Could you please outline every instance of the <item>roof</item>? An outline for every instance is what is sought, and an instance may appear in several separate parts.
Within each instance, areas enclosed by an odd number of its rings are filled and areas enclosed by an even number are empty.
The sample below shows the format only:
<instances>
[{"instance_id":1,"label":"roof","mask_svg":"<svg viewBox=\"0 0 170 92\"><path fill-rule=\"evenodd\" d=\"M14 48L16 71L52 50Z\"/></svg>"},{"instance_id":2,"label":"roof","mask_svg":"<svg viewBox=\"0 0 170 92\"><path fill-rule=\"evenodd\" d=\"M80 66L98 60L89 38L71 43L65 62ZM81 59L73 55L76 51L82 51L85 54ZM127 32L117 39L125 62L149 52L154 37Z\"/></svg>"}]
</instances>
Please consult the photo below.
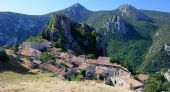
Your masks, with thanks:
<instances>
[{"instance_id":1,"label":"roof","mask_svg":"<svg viewBox=\"0 0 170 92\"><path fill-rule=\"evenodd\" d=\"M128 75L124 75L126 76L120 76L121 79L130 85L131 85L136 88L136 87L140 87L144 85L140 82L134 79L133 79Z\"/></svg>"},{"instance_id":2,"label":"roof","mask_svg":"<svg viewBox=\"0 0 170 92\"><path fill-rule=\"evenodd\" d=\"M41 61L37 60L33 60L32 62L36 64L41 64Z\"/></svg>"},{"instance_id":3,"label":"roof","mask_svg":"<svg viewBox=\"0 0 170 92\"><path fill-rule=\"evenodd\" d=\"M101 74L109 68L101 67L97 67L99 68L96 68L95 74Z\"/></svg>"},{"instance_id":4,"label":"roof","mask_svg":"<svg viewBox=\"0 0 170 92\"><path fill-rule=\"evenodd\" d=\"M107 65L112 64L110 62L110 58L108 57L100 57L102 56L98 57L97 61L96 59L86 59L86 61L84 62L88 63L99 64L103 65Z\"/></svg>"},{"instance_id":5,"label":"roof","mask_svg":"<svg viewBox=\"0 0 170 92\"><path fill-rule=\"evenodd\" d=\"M76 63L74 64L80 65L85 62L85 57L77 56L79 57L75 56L72 56L71 58L72 62Z\"/></svg>"},{"instance_id":6,"label":"roof","mask_svg":"<svg viewBox=\"0 0 170 92\"><path fill-rule=\"evenodd\" d=\"M21 55L26 56L32 57L39 56L39 55L41 52L37 50L32 48L27 48L29 49L25 49L21 51Z\"/></svg>"},{"instance_id":7,"label":"roof","mask_svg":"<svg viewBox=\"0 0 170 92\"><path fill-rule=\"evenodd\" d=\"M59 51L58 53L59 50L58 49L53 47L54 48L50 48L48 49L50 53L50 54L55 55L59 55Z\"/></svg>"},{"instance_id":8,"label":"roof","mask_svg":"<svg viewBox=\"0 0 170 92\"><path fill-rule=\"evenodd\" d=\"M86 70L89 66L89 64L84 63L82 64L77 68L79 69Z\"/></svg>"},{"instance_id":9,"label":"roof","mask_svg":"<svg viewBox=\"0 0 170 92\"><path fill-rule=\"evenodd\" d=\"M144 81L148 79L149 76L144 74L140 74L139 73L138 78L140 81Z\"/></svg>"},{"instance_id":10,"label":"roof","mask_svg":"<svg viewBox=\"0 0 170 92\"><path fill-rule=\"evenodd\" d=\"M107 64L108 63L110 63L110 57L105 57L99 56L97 60L98 62L102 63L106 64L105 63Z\"/></svg>"},{"instance_id":11,"label":"roof","mask_svg":"<svg viewBox=\"0 0 170 92\"><path fill-rule=\"evenodd\" d=\"M86 59L85 61L86 63L95 64L106 65L116 67L121 68L121 69L126 71L129 72L128 69L118 64L114 63L110 63L110 60L108 63L109 58L105 57L100 57L96 60L97 59ZM102 60L103 60L103 61L102 62Z\"/></svg>"},{"instance_id":12,"label":"roof","mask_svg":"<svg viewBox=\"0 0 170 92\"><path fill-rule=\"evenodd\" d=\"M60 74L62 76L66 75L65 74L64 70L61 69L51 64L46 63L46 64L41 65L42 68L52 72Z\"/></svg>"},{"instance_id":13,"label":"roof","mask_svg":"<svg viewBox=\"0 0 170 92\"><path fill-rule=\"evenodd\" d=\"M74 66L73 65L62 60L58 59L56 59L56 62L61 64L62 63L63 63L70 68Z\"/></svg>"},{"instance_id":14,"label":"roof","mask_svg":"<svg viewBox=\"0 0 170 92\"><path fill-rule=\"evenodd\" d=\"M46 47L51 47L51 45L52 43L47 40L43 39L42 41L42 45Z\"/></svg>"}]
</instances>

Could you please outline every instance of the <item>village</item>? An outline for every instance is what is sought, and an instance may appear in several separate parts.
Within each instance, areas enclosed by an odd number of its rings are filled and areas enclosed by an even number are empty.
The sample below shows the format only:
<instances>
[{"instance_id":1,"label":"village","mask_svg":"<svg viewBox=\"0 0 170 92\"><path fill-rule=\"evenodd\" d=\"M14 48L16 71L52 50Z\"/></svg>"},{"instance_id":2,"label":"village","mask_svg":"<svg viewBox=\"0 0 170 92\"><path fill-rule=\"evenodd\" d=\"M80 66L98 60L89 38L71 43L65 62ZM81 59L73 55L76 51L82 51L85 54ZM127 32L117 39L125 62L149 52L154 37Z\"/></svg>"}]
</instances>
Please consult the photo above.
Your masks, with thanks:
<instances>
[{"instance_id":1,"label":"village","mask_svg":"<svg viewBox=\"0 0 170 92\"><path fill-rule=\"evenodd\" d=\"M78 78L81 80L87 79L88 80L103 80L104 83L115 87L121 87L123 88L136 90L137 92L141 92L144 86L144 81L147 80L148 77L143 75L141 75L140 81L132 77L131 73L128 69L124 67L119 64L113 63L110 62L110 58L108 57L100 56L96 59L90 59L88 58L84 55L77 55L72 51L71 50L64 52L59 49L52 46L52 43L46 40L43 40L39 42L30 42L26 41L21 44L18 49L19 49L17 53L23 57L26 57L31 63L31 64L30 68L35 69L40 69L40 70L52 72L57 75L61 78L69 81ZM39 58L43 48L47 48L46 49L48 53L56 59L48 61L45 63L43 63Z\"/></svg>"}]
</instances>

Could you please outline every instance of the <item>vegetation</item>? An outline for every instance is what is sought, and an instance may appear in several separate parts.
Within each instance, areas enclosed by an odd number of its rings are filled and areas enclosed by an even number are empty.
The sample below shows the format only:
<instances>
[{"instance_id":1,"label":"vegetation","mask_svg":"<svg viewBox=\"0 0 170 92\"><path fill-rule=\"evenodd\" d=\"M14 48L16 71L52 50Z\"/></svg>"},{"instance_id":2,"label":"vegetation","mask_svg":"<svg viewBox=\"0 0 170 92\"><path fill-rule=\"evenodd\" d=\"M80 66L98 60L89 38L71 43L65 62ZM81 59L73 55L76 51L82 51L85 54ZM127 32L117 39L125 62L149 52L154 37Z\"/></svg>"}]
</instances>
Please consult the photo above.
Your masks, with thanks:
<instances>
[{"instance_id":1,"label":"vegetation","mask_svg":"<svg viewBox=\"0 0 170 92\"><path fill-rule=\"evenodd\" d=\"M51 60L54 60L54 57L49 54L47 53L49 52L42 52L44 53L40 54L40 60L43 62L41 63L45 63Z\"/></svg>"},{"instance_id":2,"label":"vegetation","mask_svg":"<svg viewBox=\"0 0 170 92\"><path fill-rule=\"evenodd\" d=\"M18 51L19 43L20 42L17 42L13 44L12 49L15 53L16 52Z\"/></svg>"},{"instance_id":3,"label":"vegetation","mask_svg":"<svg viewBox=\"0 0 170 92\"><path fill-rule=\"evenodd\" d=\"M98 55L99 54L96 48L96 44L97 32L94 28L89 26L90 25L84 24L83 25L83 26L79 24L72 24L71 29L71 34L73 38L78 44L80 46L84 53L89 54L91 53L92 54ZM84 26L86 27L83 27Z\"/></svg>"},{"instance_id":4,"label":"vegetation","mask_svg":"<svg viewBox=\"0 0 170 92\"><path fill-rule=\"evenodd\" d=\"M0 49L0 61L5 61L3 62L8 61L9 58L5 51L1 48Z\"/></svg>"},{"instance_id":5,"label":"vegetation","mask_svg":"<svg viewBox=\"0 0 170 92\"><path fill-rule=\"evenodd\" d=\"M64 38L62 36L61 32L57 27L55 23L55 17L56 19L55 15L56 14L52 15L49 23L48 23L44 26L44 30L42 34L42 38L45 39L46 39L53 42L53 45L58 48L63 48L64 47L64 43L66 42ZM54 34L51 34L50 31L53 30L54 32ZM52 37L50 37L50 34L54 36Z\"/></svg>"},{"instance_id":6,"label":"vegetation","mask_svg":"<svg viewBox=\"0 0 170 92\"><path fill-rule=\"evenodd\" d=\"M27 41L32 42L38 42L42 40L42 33L39 33L38 36L30 36L27 40Z\"/></svg>"},{"instance_id":7,"label":"vegetation","mask_svg":"<svg viewBox=\"0 0 170 92\"><path fill-rule=\"evenodd\" d=\"M148 41L140 39L142 40L134 40L120 39L114 38L109 41L107 50L108 56L110 56L112 60L116 60L123 64L124 66L128 67L128 69L132 72L136 70L138 70L139 65L142 63L146 50L147 52L148 45L149 47L151 43Z\"/></svg>"},{"instance_id":8,"label":"vegetation","mask_svg":"<svg viewBox=\"0 0 170 92\"><path fill-rule=\"evenodd\" d=\"M157 74L151 74L149 78L146 82L144 88L144 92L162 92L160 91L170 92L170 88L169 90L170 86L170 83L166 82L166 79L165 81L164 76L159 73L155 73Z\"/></svg>"}]
</instances>

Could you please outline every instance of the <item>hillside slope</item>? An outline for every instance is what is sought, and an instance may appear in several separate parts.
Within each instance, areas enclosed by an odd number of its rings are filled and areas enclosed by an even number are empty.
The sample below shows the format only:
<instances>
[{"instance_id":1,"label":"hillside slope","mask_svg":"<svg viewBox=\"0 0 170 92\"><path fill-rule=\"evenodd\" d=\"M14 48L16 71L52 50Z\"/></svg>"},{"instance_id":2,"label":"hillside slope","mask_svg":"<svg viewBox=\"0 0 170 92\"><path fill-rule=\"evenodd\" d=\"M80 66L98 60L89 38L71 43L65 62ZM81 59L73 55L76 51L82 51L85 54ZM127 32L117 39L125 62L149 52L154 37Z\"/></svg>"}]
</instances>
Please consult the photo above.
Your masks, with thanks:
<instances>
[{"instance_id":1,"label":"hillside slope","mask_svg":"<svg viewBox=\"0 0 170 92\"><path fill-rule=\"evenodd\" d=\"M4 73L0 73L0 91L5 92L40 92L134 92L126 89L112 87L101 83L98 83L94 81L86 81L82 82L70 81L72 82L62 80L58 78L49 77L50 74L47 73L43 74L32 75L28 74L23 75L12 72L2 72Z\"/></svg>"},{"instance_id":2,"label":"hillside slope","mask_svg":"<svg viewBox=\"0 0 170 92\"><path fill-rule=\"evenodd\" d=\"M10 45L13 43L15 43L17 41L22 41L26 39L30 36L32 35L33 36L37 35L41 30L43 25L47 22L48 18L43 16L39 16L27 15L15 13L9 12L0 12L0 22L1 20L0 25L0 46L7 44Z\"/></svg>"}]
</instances>

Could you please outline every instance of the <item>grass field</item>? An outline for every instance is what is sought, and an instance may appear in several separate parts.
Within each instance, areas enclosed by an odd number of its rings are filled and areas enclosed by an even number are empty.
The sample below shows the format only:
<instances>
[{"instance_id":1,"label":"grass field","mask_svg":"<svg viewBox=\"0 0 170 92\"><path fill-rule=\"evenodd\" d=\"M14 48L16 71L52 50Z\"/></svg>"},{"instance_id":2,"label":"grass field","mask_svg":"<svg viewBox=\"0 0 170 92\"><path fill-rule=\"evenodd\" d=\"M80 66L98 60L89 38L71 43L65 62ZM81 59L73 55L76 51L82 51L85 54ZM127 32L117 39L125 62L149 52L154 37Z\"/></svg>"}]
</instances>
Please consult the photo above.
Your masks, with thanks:
<instances>
[{"instance_id":1,"label":"grass field","mask_svg":"<svg viewBox=\"0 0 170 92\"><path fill-rule=\"evenodd\" d=\"M0 75L0 92L132 92L132 91L124 89L119 88L115 88L101 83L98 83L94 81L86 81L82 82L74 81L65 81L60 79L56 77L48 77L51 75L48 73L40 73L35 75L29 74L20 74L13 72L7 71L5 72L1 72Z\"/></svg>"}]
</instances>

